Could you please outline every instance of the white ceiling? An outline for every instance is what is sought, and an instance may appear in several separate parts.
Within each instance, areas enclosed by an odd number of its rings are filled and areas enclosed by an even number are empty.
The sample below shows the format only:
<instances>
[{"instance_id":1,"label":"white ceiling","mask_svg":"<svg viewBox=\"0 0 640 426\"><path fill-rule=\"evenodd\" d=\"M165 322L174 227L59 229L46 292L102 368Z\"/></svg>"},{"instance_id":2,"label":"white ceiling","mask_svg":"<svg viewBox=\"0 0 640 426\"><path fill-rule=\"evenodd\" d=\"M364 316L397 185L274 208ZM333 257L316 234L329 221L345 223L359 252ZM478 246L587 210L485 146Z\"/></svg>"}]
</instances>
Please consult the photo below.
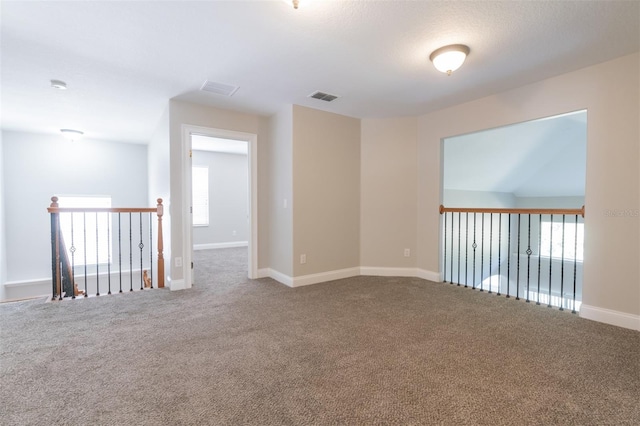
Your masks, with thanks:
<instances>
[{"instance_id":1,"label":"white ceiling","mask_svg":"<svg viewBox=\"0 0 640 426\"><path fill-rule=\"evenodd\" d=\"M444 170L443 185L445 189L510 193L519 197L585 196L587 124L587 110L575 113L522 123L449 138L444 141Z\"/></svg>"},{"instance_id":2,"label":"white ceiling","mask_svg":"<svg viewBox=\"0 0 640 426\"><path fill-rule=\"evenodd\" d=\"M171 98L269 116L285 104L298 104L355 117L380 117L417 115L512 88L622 56L640 50L640 3L636 1L503 1L311 1L296 11L284 1L1 1L1 65L2 129L53 133L64 127L83 130L88 138L147 143ZM466 43L472 51L463 67L450 77L436 71L427 58L434 49L452 43ZM241 87L231 98L198 91L205 79ZM317 89L342 96L332 103L306 98ZM67 81L68 91L56 91L48 86L51 78Z\"/></svg>"}]
</instances>

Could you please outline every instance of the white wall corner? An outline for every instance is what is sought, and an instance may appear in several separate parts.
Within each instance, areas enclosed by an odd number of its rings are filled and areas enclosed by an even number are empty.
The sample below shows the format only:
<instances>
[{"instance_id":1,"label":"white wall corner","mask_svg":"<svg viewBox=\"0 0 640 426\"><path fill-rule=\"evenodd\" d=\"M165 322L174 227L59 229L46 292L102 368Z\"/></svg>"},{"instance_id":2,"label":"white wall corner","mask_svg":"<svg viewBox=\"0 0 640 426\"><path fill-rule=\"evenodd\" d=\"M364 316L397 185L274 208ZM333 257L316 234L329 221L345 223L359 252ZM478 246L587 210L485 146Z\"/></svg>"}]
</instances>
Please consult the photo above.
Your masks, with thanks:
<instances>
[{"instance_id":1,"label":"white wall corner","mask_svg":"<svg viewBox=\"0 0 640 426\"><path fill-rule=\"evenodd\" d=\"M640 331L640 316L617 311L582 304L580 308L579 316L583 318L633 330Z\"/></svg>"},{"instance_id":2,"label":"white wall corner","mask_svg":"<svg viewBox=\"0 0 640 426\"><path fill-rule=\"evenodd\" d=\"M257 279L270 277L270 269L268 268L262 268L257 271Z\"/></svg>"},{"instance_id":3,"label":"white wall corner","mask_svg":"<svg viewBox=\"0 0 640 426\"><path fill-rule=\"evenodd\" d=\"M295 277L293 279L292 287L296 287L310 285L330 281L347 278L358 276L360 275L360 267L353 267L344 269L326 272Z\"/></svg>"},{"instance_id":4,"label":"white wall corner","mask_svg":"<svg viewBox=\"0 0 640 426\"><path fill-rule=\"evenodd\" d=\"M293 278L287 275L273 269L268 268L268 277L269 277L289 287L294 287L293 282Z\"/></svg>"}]
</instances>

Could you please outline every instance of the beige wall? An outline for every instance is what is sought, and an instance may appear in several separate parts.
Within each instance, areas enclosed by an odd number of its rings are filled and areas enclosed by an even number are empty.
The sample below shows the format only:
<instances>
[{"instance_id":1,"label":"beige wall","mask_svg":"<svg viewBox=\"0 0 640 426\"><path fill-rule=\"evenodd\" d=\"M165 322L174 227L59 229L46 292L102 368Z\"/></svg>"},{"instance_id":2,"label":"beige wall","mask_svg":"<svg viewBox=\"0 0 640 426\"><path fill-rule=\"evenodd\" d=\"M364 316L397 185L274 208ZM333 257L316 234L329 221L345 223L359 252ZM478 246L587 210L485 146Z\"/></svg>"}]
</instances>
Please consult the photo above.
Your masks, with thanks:
<instances>
[{"instance_id":1,"label":"beige wall","mask_svg":"<svg viewBox=\"0 0 640 426\"><path fill-rule=\"evenodd\" d=\"M293 230L294 277L350 268L359 267L360 247L360 120L353 118L294 105L293 112ZM307 254L307 264L300 264L300 254Z\"/></svg>"},{"instance_id":2,"label":"beige wall","mask_svg":"<svg viewBox=\"0 0 640 426\"><path fill-rule=\"evenodd\" d=\"M292 181L293 163L292 151L293 145L293 105L288 105L278 113L271 117L270 121L271 131L268 155L269 179L269 231L268 235L269 267L274 270L289 277L293 276L293 185Z\"/></svg>"},{"instance_id":3,"label":"beige wall","mask_svg":"<svg viewBox=\"0 0 640 426\"><path fill-rule=\"evenodd\" d=\"M418 118L419 197L418 202L418 267L430 271L439 271L439 241L440 217L437 210L441 199L441 138L583 109L588 110L585 240L585 252L583 301L586 305L636 315L640 314L639 238L640 234L639 219L634 213L639 210L639 125L640 109L639 86L639 54L634 54L499 94L424 115ZM612 217L611 211L632 213Z\"/></svg>"},{"instance_id":4,"label":"beige wall","mask_svg":"<svg viewBox=\"0 0 640 426\"><path fill-rule=\"evenodd\" d=\"M408 118L376 119L363 119L361 125L361 217L360 221L361 237L360 243L361 257L361 266L374 267L416 268L417 188L417 162L416 158L417 140L417 120L414 116ZM410 248L411 256L406 258L403 251Z\"/></svg>"},{"instance_id":5,"label":"beige wall","mask_svg":"<svg viewBox=\"0 0 640 426\"><path fill-rule=\"evenodd\" d=\"M170 172L171 198L169 207L171 216L171 259L166 261L174 265L174 258L182 256L183 244L182 191L184 170L183 172L181 151L182 137L182 124L220 129L257 134L258 168L258 268L263 268L268 266L267 254L268 250L267 241L268 216L266 212L268 183L267 151L269 128L269 119L266 117L188 103L180 101L172 100L170 104L170 149L171 167ZM184 276L183 268L177 268L173 266L171 274L172 280L181 280Z\"/></svg>"}]
</instances>

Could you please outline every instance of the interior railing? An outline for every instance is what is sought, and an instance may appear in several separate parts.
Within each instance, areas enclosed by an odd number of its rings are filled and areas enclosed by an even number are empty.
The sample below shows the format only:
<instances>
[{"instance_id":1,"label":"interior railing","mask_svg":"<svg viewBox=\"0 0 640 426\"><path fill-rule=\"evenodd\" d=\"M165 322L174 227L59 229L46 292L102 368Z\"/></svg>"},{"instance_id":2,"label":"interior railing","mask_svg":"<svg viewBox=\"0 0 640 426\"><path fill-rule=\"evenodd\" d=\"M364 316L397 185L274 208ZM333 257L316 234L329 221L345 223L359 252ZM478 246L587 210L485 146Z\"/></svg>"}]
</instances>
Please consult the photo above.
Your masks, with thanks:
<instances>
[{"instance_id":1,"label":"interior railing","mask_svg":"<svg viewBox=\"0 0 640 426\"><path fill-rule=\"evenodd\" d=\"M52 300L61 300L66 297L74 299L78 296L100 295L106 293L140 290L164 287L164 268L162 222L163 212L162 199L158 199L156 208L61 208L58 204L58 198L54 196L48 211L51 221L52 275ZM154 223L158 223L154 232ZM156 249L154 254L154 241Z\"/></svg>"},{"instance_id":2,"label":"interior railing","mask_svg":"<svg viewBox=\"0 0 640 426\"><path fill-rule=\"evenodd\" d=\"M580 209L532 209L472 208L450 208L440 205L440 213L443 217L442 261L443 281L520 300L557 307L561 310L570 309L574 313L578 312L582 299L582 277L584 222L584 206Z\"/></svg>"}]
</instances>

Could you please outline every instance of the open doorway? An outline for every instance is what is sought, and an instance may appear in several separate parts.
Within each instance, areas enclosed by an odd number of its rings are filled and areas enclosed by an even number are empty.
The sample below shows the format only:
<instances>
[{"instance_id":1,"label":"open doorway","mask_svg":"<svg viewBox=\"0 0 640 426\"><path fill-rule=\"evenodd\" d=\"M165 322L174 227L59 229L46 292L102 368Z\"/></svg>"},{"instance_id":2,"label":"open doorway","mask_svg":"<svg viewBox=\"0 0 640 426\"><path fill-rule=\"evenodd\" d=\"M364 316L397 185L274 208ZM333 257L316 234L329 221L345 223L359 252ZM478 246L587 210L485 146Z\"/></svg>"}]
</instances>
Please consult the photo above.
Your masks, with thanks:
<instances>
[{"instance_id":1,"label":"open doorway","mask_svg":"<svg viewBox=\"0 0 640 426\"><path fill-rule=\"evenodd\" d=\"M183 255L185 264L192 266L184 269L184 277L187 289L194 284L194 248L211 249L236 248L246 251L246 265L241 272L250 279L257 278L258 253L257 246L258 227L257 222L257 134L188 125L183 125L183 219L183 232L184 238ZM225 220L226 226L212 228L209 237L218 238L208 241L204 240L205 236L197 234L194 240L194 204L192 187L193 143L195 139L197 151L212 152L212 150L227 150L221 154L230 155L246 155L244 171L237 169L235 175L243 175L242 181L246 183L242 196L237 194L236 199L244 196L246 200L242 211L237 209ZM199 215L197 219L199 224L206 223L201 207L205 200L199 199L200 205L195 205ZM209 223L221 220L220 212L208 206L211 212L218 215L212 219L211 213L208 218ZM220 177L213 185L215 187L224 187L229 185L220 183ZM211 174L211 178L218 176L219 169ZM228 147L226 149L220 148L223 143ZM211 203L213 199L206 199L207 203ZM209 167L207 174L213 171ZM197 188L202 192L202 186Z\"/></svg>"},{"instance_id":2,"label":"open doorway","mask_svg":"<svg viewBox=\"0 0 640 426\"><path fill-rule=\"evenodd\" d=\"M205 283L214 281L207 278L223 271L227 272L231 271L244 272L248 271L248 251L250 227L249 218L249 176L248 141L225 139L202 135L191 135L192 151L192 201L193 209L192 220L193 224L194 276L194 283L200 281Z\"/></svg>"}]
</instances>

